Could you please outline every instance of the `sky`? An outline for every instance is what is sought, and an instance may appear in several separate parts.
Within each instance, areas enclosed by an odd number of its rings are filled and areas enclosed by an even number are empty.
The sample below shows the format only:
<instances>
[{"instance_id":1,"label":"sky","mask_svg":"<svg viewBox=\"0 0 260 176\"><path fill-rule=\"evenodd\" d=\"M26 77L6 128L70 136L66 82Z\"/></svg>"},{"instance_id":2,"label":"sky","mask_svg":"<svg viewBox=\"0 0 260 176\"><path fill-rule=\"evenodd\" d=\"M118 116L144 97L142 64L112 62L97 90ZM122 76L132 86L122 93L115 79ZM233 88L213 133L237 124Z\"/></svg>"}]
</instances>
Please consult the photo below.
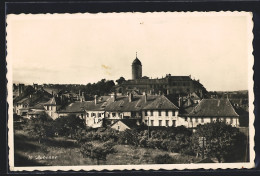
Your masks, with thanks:
<instances>
[{"instance_id":1,"label":"sky","mask_svg":"<svg viewBox=\"0 0 260 176\"><path fill-rule=\"evenodd\" d=\"M152 78L161 78L168 74L179 76L186 76L191 75L192 78L199 79L206 89L210 91L228 91L248 89L248 73L249 47L251 40L248 34L252 31L248 18L249 14L241 13L185 13L129 13L67 14L7 15L7 62L12 65L13 82L19 82L28 84L37 83L84 84L96 82L102 79L115 80L122 76L126 79L131 79L131 65L136 55L142 63L143 75Z\"/></svg>"}]
</instances>

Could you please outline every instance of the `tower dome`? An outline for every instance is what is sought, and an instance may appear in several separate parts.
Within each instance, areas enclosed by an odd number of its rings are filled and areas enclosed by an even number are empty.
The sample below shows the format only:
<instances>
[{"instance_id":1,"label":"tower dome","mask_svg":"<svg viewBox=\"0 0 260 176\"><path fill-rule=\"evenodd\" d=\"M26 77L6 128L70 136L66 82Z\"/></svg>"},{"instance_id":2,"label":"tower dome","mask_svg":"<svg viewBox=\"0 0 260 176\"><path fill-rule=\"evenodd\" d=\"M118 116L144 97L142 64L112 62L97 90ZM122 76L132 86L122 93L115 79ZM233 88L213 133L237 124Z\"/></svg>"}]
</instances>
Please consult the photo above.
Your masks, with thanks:
<instances>
[{"instance_id":1,"label":"tower dome","mask_svg":"<svg viewBox=\"0 0 260 176\"><path fill-rule=\"evenodd\" d=\"M142 66L141 61L137 58L137 54L136 52L136 57L134 61L132 63L132 78L133 80L142 78Z\"/></svg>"},{"instance_id":2,"label":"tower dome","mask_svg":"<svg viewBox=\"0 0 260 176\"><path fill-rule=\"evenodd\" d=\"M137 58L133 61L132 65L141 65L142 67L141 61L136 57Z\"/></svg>"}]
</instances>

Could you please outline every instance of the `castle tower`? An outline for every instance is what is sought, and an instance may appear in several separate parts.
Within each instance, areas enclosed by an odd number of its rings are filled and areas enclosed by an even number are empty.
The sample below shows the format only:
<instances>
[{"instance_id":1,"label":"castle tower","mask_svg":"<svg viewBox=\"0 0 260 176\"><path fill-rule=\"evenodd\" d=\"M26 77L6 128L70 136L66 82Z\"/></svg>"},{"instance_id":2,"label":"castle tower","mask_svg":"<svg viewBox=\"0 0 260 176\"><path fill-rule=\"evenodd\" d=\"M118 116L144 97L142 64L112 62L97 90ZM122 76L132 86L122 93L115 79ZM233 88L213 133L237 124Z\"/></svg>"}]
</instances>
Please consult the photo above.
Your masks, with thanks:
<instances>
[{"instance_id":1,"label":"castle tower","mask_svg":"<svg viewBox=\"0 0 260 176\"><path fill-rule=\"evenodd\" d=\"M137 58L137 54L136 52L136 57L132 64L132 78L133 80L142 78L142 66L141 61Z\"/></svg>"}]
</instances>

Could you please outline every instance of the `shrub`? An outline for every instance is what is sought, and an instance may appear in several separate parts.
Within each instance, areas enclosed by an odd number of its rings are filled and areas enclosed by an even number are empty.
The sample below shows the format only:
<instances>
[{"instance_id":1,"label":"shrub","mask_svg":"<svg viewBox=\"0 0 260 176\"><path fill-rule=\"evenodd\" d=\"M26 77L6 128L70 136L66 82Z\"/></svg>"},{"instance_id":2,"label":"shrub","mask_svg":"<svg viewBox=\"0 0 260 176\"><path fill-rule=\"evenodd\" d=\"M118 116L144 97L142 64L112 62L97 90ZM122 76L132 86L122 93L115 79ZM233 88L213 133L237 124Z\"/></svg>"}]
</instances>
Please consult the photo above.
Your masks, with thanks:
<instances>
[{"instance_id":1,"label":"shrub","mask_svg":"<svg viewBox=\"0 0 260 176\"><path fill-rule=\"evenodd\" d=\"M139 142L138 139L137 135L138 137L138 132L137 134L136 130L128 130L128 129L124 131L119 133L118 139L118 143L121 144L127 144L131 145L138 146Z\"/></svg>"},{"instance_id":2,"label":"shrub","mask_svg":"<svg viewBox=\"0 0 260 176\"><path fill-rule=\"evenodd\" d=\"M172 158L169 154L165 154L163 155L158 155L154 157L154 162L157 164L174 164L175 160L174 162L174 158Z\"/></svg>"},{"instance_id":3,"label":"shrub","mask_svg":"<svg viewBox=\"0 0 260 176\"><path fill-rule=\"evenodd\" d=\"M151 138L147 140L147 147L148 147L156 149L160 149L161 147L161 140L157 139L156 139Z\"/></svg>"}]
</instances>

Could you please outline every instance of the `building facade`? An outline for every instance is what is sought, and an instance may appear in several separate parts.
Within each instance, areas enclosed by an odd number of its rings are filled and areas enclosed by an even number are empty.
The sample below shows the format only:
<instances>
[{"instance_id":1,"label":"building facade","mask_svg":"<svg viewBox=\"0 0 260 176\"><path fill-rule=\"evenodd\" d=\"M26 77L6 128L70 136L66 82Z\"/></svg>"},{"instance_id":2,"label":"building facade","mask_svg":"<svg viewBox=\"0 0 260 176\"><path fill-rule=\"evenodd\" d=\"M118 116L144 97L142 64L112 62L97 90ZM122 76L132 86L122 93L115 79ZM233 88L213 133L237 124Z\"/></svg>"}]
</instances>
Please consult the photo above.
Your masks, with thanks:
<instances>
[{"instance_id":1,"label":"building facade","mask_svg":"<svg viewBox=\"0 0 260 176\"><path fill-rule=\"evenodd\" d=\"M133 62L132 65L132 78L131 80L127 80L121 84L116 86L117 93L118 92L123 94L127 94L127 92L136 91L140 93L145 92L149 94L175 94L173 95L182 94L186 94L194 92L196 93L202 98L207 92L203 85L198 81L200 80L191 79L191 76L172 76L171 74L167 74L165 77L161 78L151 79L145 76L142 76L142 64L140 60L136 57Z\"/></svg>"}]
</instances>

